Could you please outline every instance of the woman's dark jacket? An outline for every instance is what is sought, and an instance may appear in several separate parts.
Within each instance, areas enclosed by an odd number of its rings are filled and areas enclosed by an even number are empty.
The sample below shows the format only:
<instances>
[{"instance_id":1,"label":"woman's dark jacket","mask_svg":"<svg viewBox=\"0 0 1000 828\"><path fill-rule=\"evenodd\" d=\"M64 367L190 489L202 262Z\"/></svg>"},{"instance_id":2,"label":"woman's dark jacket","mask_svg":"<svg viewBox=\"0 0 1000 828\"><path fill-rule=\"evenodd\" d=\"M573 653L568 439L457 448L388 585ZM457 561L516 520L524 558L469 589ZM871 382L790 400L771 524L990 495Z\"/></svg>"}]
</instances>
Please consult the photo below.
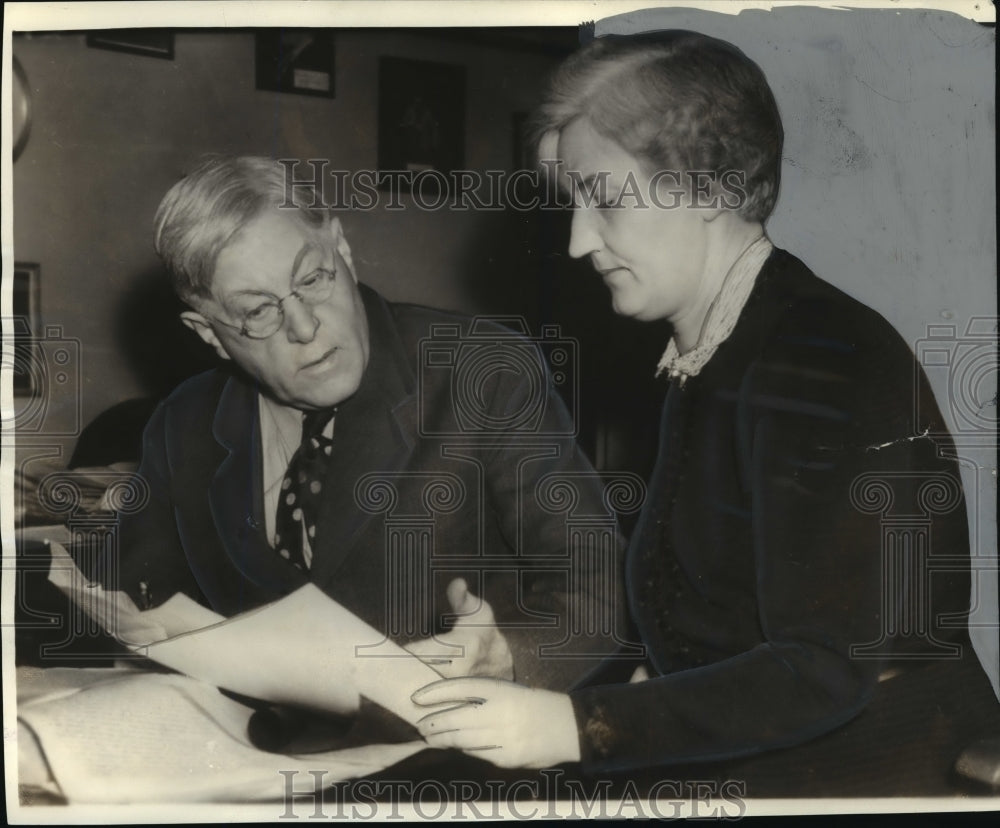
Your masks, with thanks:
<instances>
[{"instance_id":1,"label":"woman's dark jacket","mask_svg":"<svg viewBox=\"0 0 1000 828\"><path fill-rule=\"evenodd\" d=\"M776 249L764 266L734 331L697 376L671 383L663 410L658 455L645 506L628 553L626 580L630 609L654 677L642 683L593 685L574 692L584 771L599 772L737 757L804 742L854 719L875 695L887 668L952 660L970 653L966 629L970 594L967 514L952 443L925 378L906 342L882 316L816 277L792 255Z\"/></svg>"}]
</instances>

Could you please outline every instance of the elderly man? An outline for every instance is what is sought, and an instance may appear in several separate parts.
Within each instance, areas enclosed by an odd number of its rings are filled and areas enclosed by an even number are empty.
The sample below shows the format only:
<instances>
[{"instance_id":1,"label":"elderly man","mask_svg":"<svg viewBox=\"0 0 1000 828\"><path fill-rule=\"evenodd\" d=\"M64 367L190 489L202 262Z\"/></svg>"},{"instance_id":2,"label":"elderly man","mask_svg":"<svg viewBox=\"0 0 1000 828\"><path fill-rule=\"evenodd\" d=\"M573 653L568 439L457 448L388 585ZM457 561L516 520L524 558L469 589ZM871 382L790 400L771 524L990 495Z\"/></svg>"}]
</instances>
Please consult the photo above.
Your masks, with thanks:
<instances>
[{"instance_id":1,"label":"elderly man","mask_svg":"<svg viewBox=\"0 0 1000 828\"><path fill-rule=\"evenodd\" d=\"M144 606L155 606L181 590L228 616L272 601L310 581L389 638L435 658L442 673L514 676L528 684L565 688L613 643L614 576L598 580L600 572L614 572L620 544L598 478L572 440L573 424L533 343L502 328L421 307L393 304L358 282L342 227L308 187L288 180L284 167L266 158L211 158L170 190L156 215L156 247L188 307L181 319L224 359L223 366L184 382L155 412L145 431L140 473L151 490L147 507L121 524L119 585ZM601 518L604 534L571 543L568 517L552 486L571 486L575 491L574 514ZM587 629L572 620L585 617L604 621Z\"/></svg>"}]
</instances>

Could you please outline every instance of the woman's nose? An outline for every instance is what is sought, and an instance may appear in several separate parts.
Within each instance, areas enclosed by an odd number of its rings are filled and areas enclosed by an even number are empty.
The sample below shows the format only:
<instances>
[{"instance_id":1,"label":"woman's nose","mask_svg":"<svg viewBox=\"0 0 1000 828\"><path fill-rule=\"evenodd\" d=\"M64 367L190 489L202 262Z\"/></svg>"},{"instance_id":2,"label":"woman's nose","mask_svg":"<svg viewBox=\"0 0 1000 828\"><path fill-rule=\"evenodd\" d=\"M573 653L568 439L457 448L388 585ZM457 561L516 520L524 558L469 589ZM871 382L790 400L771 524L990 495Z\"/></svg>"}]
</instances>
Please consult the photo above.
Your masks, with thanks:
<instances>
[{"instance_id":1,"label":"woman's nose","mask_svg":"<svg viewBox=\"0 0 1000 828\"><path fill-rule=\"evenodd\" d=\"M572 216L570 238L568 252L571 258L582 258L600 249L602 245L601 239L596 227L596 219L592 209L584 207L574 207Z\"/></svg>"},{"instance_id":2,"label":"woman's nose","mask_svg":"<svg viewBox=\"0 0 1000 828\"><path fill-rule=\"evenodd\" d=\"M300 300L293 294L283 304L287 335L290 342L307 343L314 339L320 323L312 306Z\"/></svg>"}]
</instances>

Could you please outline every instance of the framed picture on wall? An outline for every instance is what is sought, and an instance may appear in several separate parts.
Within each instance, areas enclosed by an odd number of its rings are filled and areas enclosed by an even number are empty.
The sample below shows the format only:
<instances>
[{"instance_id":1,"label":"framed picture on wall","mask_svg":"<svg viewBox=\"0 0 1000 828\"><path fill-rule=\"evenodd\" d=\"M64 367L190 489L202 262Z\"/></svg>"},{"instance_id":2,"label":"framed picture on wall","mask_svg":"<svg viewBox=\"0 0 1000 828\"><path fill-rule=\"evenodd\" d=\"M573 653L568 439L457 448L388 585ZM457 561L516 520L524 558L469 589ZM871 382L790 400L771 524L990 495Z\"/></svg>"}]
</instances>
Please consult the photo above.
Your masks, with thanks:
<instances>
[{"instance_id":1,"label":"framed picture on wall","mask_svg":"<svg viewBox=\"0 0 1000 828\"><path fill-rule=\"evenodd\" d=\"M174 59L174 35L172 31L157 29L112 29L110 30L97 30L87 34L86 43L90 47L150 56L170 60Z\"/></svg>"},{"instance_id":2,"label":"framed picture on wall","mask_svg":"<svg viewBox=\"0 0 1000 828\"><path fill-rule=\"evenodd\" d=\"M15 396L28 396L32 394L36 383L33 378L35 373L34 368L38 363L35 337L40 336L40 311L38 295L39 290L40 266L35 263L20 263L15 263L12 290L14 357L13 385Z\"/></svg>"},{"instance_id":3,"label":"framed picture on wall","mask_svg":"<svg viewBox=\"0 0 1000 828\"><path fill-rule=\"evenodd\" d=\"M423 192L431 193L447 187L450 172L462 168L464 161L466 67L459 65L382 56L379 63L378 148L379 186L385 190L397 185L402 192L418 187Z\"/></svg>"},{"instance_id":4,"label":"framed picture on wall","mask_svg":"<svg viewBox=\"0 0 1000 828\"><path fill-rule=\"evenodd\" d=\"M256 89L335 98L334 43L333 30L320 28L281 28L257 32L255 42Z\"/></svg>"}]
</instances>

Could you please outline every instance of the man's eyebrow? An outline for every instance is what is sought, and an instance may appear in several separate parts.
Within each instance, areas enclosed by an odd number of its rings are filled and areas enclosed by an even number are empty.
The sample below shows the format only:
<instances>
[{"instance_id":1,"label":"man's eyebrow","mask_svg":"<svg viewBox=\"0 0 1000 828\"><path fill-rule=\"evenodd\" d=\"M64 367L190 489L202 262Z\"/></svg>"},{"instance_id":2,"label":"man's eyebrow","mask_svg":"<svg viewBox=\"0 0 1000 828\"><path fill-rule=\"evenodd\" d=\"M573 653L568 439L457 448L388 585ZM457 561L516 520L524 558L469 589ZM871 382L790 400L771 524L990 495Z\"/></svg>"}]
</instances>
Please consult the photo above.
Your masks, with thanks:
<instances>
[{"instance_id":1,"label":"man's eyebrow","mask_svg":"<svg viewBox=\"0 0 1000 828\"><path fill-rule=\"evenodd\" d=\"M274 294L269 291L249 288L235 291L222 299L223 303L228 303L234 300L246 297L269 297L273 298Z\"/></svg>"},{"instance_id":2,"label":"man's eyebrow","mask_svg":"<svg viewBox=\"0 0 1000 828\"><path fill-rule=\"evenodd\" d=\"M303 259L311 252L315 250L322 252L322 246L308 240L298 252L293 262L289 280L290 282L294 280L301 266Z\"/></svg>"},{"instance_id":3,"label":"man's eyebrow","mask_svg":"<svg viewBox=\"0 0 1000 828\"><path fill-rule=\"evenodd\" d=\"M313 250L318 250L322 252L323 246L307 241L297 253L292 265L289 282L293 281L306 256ZM269 297L273 298L276 295L271 291L248 288L249 289L239 290L234 292L227 297L225 301L230 301L245 297Z\"/></svg>"}]
</instances>

